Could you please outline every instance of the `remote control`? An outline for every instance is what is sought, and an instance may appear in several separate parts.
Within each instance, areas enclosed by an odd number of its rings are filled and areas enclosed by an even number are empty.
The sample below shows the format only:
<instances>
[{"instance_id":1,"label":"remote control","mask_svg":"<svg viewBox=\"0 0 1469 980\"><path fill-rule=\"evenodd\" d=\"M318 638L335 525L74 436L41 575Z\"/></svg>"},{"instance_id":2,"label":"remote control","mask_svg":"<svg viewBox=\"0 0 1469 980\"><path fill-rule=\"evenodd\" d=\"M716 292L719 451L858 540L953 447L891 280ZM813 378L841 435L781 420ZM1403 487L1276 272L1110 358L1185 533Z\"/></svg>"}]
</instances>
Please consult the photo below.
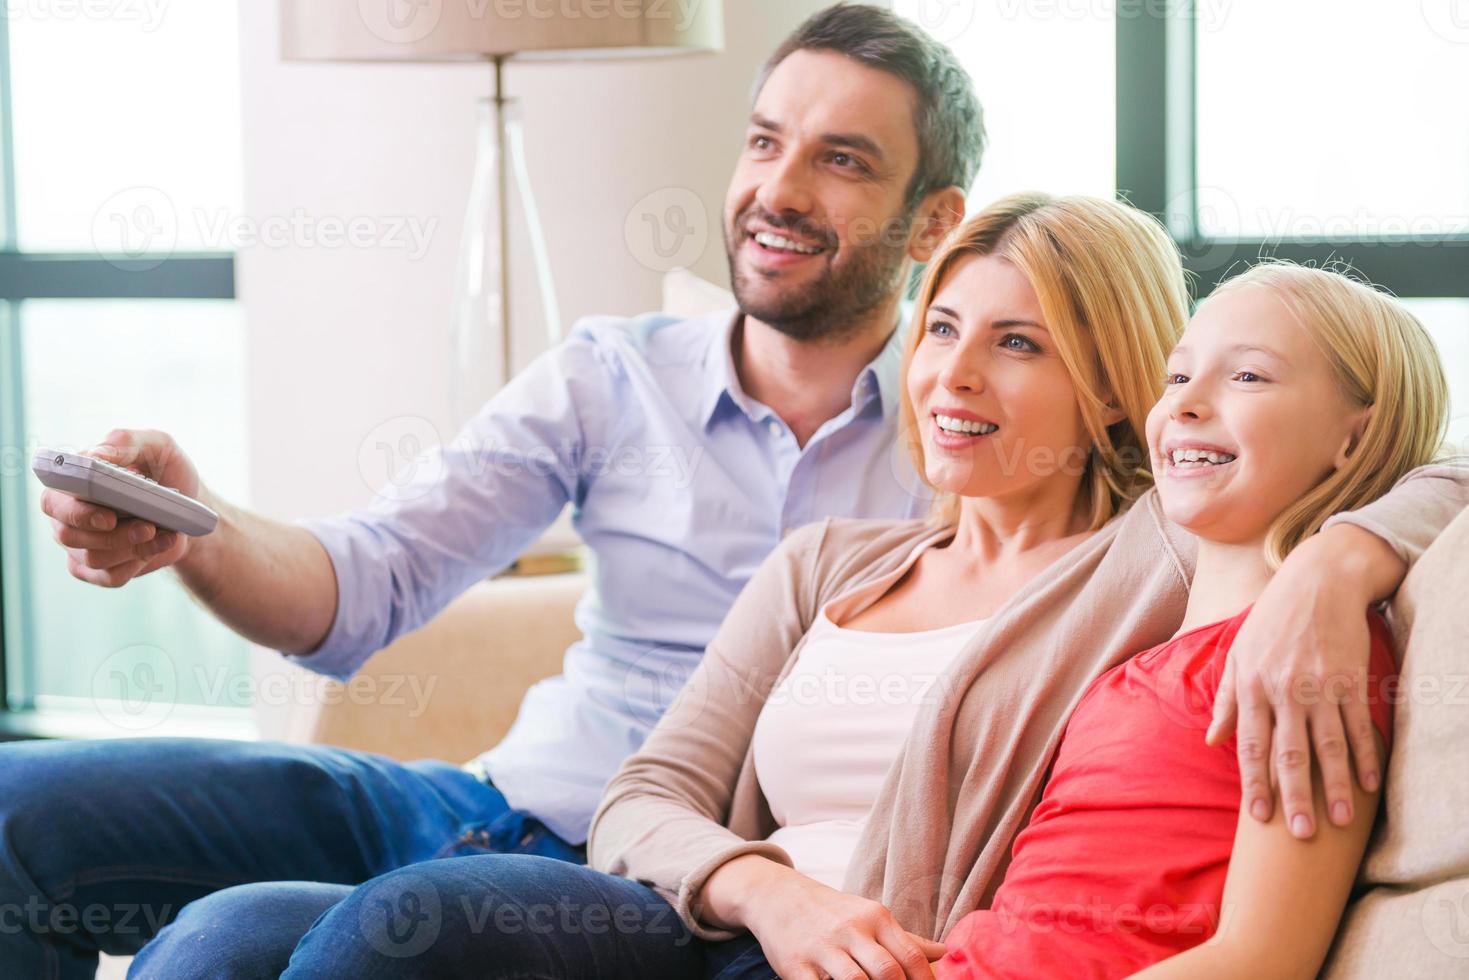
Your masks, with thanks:
<instances>
[{"instance_id":1,"label":"remote control","mask_svg":"<svg viewBox=\"0 0 1469 980\"><path fill-rule=\"evenodd\" d=\"M195 536L209 534L216 526L219 515L202 503L131 470L91 456L48 449L38 449L33 457L32 470L45 486L73 495L87 502L113 509L121 514L152 522L161 528Z\"/></svg>"}]
</instances>

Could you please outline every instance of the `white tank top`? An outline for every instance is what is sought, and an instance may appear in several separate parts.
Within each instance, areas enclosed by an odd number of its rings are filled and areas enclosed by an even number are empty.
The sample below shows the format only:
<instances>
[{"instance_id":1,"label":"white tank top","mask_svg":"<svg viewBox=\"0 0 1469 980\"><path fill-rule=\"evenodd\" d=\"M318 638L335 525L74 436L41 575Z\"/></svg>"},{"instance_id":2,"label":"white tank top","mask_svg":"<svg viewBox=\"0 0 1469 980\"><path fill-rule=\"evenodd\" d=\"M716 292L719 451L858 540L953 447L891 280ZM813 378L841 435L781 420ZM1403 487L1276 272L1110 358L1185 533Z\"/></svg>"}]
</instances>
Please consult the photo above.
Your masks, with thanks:
<instances>
[{"instance_id":1,"label":"white tank top","mask_svg":"<svg viewBox=\"0 0 1469 980\"><path fill-rule=\"evenodd\" d=\"M919 632L891 633L855 630L836 626L822 608L790 673L773 689L758 718L752 738L755 772L779 829L767 839L787 850L799 872L840 890L850 857L886 774L895 761L921 707L937 701L948 665L986 620Z\"/></svg>"}]
</instances>

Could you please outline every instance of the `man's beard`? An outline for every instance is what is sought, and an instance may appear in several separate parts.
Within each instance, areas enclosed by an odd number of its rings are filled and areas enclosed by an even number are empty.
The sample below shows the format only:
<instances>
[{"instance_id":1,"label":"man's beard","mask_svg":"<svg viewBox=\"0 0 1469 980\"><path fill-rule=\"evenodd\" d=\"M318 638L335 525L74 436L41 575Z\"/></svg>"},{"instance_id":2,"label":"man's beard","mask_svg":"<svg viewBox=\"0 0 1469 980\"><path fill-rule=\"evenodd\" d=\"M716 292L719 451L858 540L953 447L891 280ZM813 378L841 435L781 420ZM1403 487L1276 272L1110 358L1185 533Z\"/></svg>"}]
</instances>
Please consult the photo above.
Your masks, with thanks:
<instances>
[{"instance_id":1,"label":"man's beard","mask_svg":"<svg viewBox=\"0 0 1469 980\"><path fill-rule=\"evenodd\" d=\"M737 255L748 238L745 228L748 219L756 218L773 229L793 231L803 238L818 241L827 246L823 259L835 253L838 239L834 231L805 221L793 221L762 213L745 212L726 228L726 246L732 286L740 310L796 340L837 342L860 331L863 319L894 299L906 279L907 239L916 208L911 206L907 212L885 223L871 242L853 246L849 259L839 267L829 261L816 279L770 291L756 288L766 278L758 271L741 269Z\"/></svg>"}]
</instances>

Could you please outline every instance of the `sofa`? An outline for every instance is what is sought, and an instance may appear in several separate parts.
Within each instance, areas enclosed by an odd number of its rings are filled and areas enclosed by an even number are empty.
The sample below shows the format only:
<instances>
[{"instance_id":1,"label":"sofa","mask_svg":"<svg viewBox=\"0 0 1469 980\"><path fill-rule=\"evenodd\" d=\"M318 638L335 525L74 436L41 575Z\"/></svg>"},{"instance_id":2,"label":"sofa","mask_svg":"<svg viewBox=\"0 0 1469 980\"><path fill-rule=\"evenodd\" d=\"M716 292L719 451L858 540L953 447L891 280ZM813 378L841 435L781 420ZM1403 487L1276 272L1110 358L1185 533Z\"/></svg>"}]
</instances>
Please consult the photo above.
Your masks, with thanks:
<instances>
[{"instance_id":1,"label":"sofa","mask_svg":"<svg viewBox=\"0 0 1469 980\"><path fill-rule=\"evenodd\" d=\"M1460 517L1418 562L1394 601L1391 618L1404 663L1383 807L1359 877L1358 893L1349 907L1322 976L1331 980L1382 980L1469 977L1469 760L1463 750L1469 749L1469 514ZM403 637L367 662L363 674L385 683L416 674L418 690L430 692L421 704L407 697L385 705L345 697L320 707L310 731L313 740L409 759L429 756L463 762L495 742L509 727L521 694L532 683L559 670L564 650L576 635L571 609L587 583L581 574L494 579L476 585L420 630Z\"/></svg>"}]
</instances>

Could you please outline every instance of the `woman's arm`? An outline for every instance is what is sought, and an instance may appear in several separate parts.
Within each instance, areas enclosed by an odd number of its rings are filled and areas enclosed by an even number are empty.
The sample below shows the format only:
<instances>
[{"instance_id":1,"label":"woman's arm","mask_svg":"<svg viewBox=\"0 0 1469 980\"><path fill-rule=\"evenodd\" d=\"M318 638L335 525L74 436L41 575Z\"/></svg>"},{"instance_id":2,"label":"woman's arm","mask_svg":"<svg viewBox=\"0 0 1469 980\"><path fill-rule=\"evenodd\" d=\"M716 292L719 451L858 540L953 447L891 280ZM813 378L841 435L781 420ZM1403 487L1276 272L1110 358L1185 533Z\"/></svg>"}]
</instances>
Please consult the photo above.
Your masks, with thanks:
<instances>
[{"instance_id":1,"label":"woman's arm","mask_svg":"<svg viewBox=\"0 0 1469 980\"><path fill-rule=\"evenodd\" d=\"M1408 473L1388 494L1357 510L1335 516L1290 555L1256 603L1234 642L1215 703L1215 721L1209 733L1210 744L1220 744L1236 731L1246 813L1260 820L1270 819L1275 811L1274 781L1292 834L1308 839L1323 822L1344 826L1353 819L1352 765L1363 790L1380 786L1380 757L1376 754L1367 707L1355 693L1333 698L1331 690L1359 692L1368 661L1369 642L1362 612L1368 604L1392 596L1413 562L1469 504L1469 457L1453 457ZM1317 819L1311 776L1312 758L1322 769L1327 821Z\"/></svg>"},{"instance_id":2,"label":"woman's arm","mask_svg":"<svg viewBox=\"0 0 1469 980\"><path fill-rule=\"evenodd\" d=\"M1369 793L1354 784L1353 817L1344 828L1322 821L1322 831L1306 842L1295 838L1286 826L1284 813L1278 810L1267 823L1249 818L1243 801L1223 897L1218 932L1205 943L1133 975L1140 980L1307 980L1315 979L1336 934L1374 823L1380 792ZM1314 771L1315 801L1323 800L1320 771ZM1382 739L1377 735L1377 751L1382 754Z\"/></svg>"},{"instance_id":3,"label":"woman's arm","mask_svg":"<svg viewBox=\"0 0 1469 980\"><path fill-rule=\"evenodd\" d=\"M826 531L825 522L796 529L768 556L735 601L697 667L638 752L628 758L607 787L589 828L588 861L594 869L647 883L670 896L681 917L701 939L731 939L735 932L704 927L693 904L705 878L721 865L743 854L756 854L788 866L791 858L777 845L743 839L725 826L758 716L785 663L805 632L805 610L815 606L814 564Z\"/></svg>"}]
</instances>

